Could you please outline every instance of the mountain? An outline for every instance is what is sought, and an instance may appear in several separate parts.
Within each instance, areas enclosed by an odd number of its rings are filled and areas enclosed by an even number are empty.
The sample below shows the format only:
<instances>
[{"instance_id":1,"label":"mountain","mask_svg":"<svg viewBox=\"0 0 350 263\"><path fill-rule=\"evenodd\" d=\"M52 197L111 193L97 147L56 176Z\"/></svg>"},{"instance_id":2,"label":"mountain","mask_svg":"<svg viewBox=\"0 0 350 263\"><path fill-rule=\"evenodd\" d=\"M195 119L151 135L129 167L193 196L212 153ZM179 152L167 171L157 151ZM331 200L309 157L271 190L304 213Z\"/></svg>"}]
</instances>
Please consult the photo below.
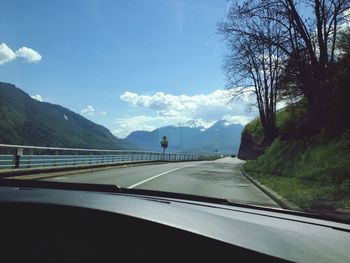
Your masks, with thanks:
<instances>
[{"instance_id":1,"label":"mountain","mask_svg":"<svg viewBox=\"0 0 350 263\"><path fill-rule=\"evenodd\" d=\"M211 122L205 121L201 119L196 119L198 120L191 120L179 123L180 124L175 125L175 127L180 127L197 128L204 129L208 128L213 125L213 122Z\"/></svg>"},{"instance_id":2,"label":"mountain","mask_svg":"<svg viewBox=\"0 0 350 263\"><path fill-rule=\"evenodd\" d=\"M61 106L39 101L33 99L26 93L11 84L0 82L0 143L9 144L62 147L84 148L119 149L130 149L136 147L125 140L119 139L112 135L110 131L106 128L90 121L80 115L69 110Z\"/></svg>"},{"instance_id":3,"label":"mountain","mask_svg":"<svg viewBox=\"0 0 350 263\"><path fill-rule=\"evenodd\" d=\"M188 122L180 123L176 125L162 127L149 132L147 131L136 131L131 133L126 139L140 148L140 149L152 151L161 151L160 143L161 139L165 134L169 141L168 152L189 152L212 153L218 151L218 152L228 154L237 153L240 143L240 137L243 127L241 124L232 124L225 120L221 120L211 125L207 122L203 122L202 120L194 120Z\"/></svg>"}]
</instances>

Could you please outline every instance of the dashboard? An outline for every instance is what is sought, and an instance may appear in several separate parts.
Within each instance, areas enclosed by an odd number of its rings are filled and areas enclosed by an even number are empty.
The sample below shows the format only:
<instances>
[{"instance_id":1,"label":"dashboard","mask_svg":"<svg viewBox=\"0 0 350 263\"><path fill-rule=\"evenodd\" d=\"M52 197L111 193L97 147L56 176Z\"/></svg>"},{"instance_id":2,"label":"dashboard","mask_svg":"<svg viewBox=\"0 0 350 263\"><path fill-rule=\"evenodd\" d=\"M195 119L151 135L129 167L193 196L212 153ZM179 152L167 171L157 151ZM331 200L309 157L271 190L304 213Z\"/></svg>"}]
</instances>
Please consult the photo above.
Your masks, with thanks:
<instances>
[{"instance_id":1,"label":"dashboard","mask_svg":"<svg viewBox=\"0 0 350 263\"><path fill-rule=\"evenodd\" d=\"M51 189L36 187L15 186L14 184L0 187L1 238L2 258L6 257L8 262L32 261L37 262L70 262L136 260L186 261L190 259L201 260L231 261L254 260L308 262L350 262L348 250L350 246L350 225L343 223L309 217L295 213L257 207L246 207L132 193L118 193L75 190Z\"/></svg>"}]
</instances>

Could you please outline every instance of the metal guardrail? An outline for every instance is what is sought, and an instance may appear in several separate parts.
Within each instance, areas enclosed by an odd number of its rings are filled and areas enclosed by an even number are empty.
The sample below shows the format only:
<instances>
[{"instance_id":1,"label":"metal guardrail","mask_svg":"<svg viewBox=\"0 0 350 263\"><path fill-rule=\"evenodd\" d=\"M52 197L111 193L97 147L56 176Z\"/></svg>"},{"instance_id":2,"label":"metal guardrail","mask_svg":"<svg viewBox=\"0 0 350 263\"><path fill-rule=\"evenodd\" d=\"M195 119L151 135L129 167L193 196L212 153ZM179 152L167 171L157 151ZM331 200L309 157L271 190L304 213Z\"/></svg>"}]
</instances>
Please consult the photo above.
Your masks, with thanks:
<instances>
[{"instance_id":1,"label":"metal guardrail","mask_svg":"<svg viewBox=\"0 0 350 263\"><path fill-rule=\"evenodd\" d=\"M165 153L145 151L123 150L90 149L68 148L48 147L30 146L16 145L0 144L0 169L36 168L47 167L74 166L83 166L129 162L152 161L195 161L209 159L209 156L202 155L191 153Z\"/></svg>"}]
</instances>

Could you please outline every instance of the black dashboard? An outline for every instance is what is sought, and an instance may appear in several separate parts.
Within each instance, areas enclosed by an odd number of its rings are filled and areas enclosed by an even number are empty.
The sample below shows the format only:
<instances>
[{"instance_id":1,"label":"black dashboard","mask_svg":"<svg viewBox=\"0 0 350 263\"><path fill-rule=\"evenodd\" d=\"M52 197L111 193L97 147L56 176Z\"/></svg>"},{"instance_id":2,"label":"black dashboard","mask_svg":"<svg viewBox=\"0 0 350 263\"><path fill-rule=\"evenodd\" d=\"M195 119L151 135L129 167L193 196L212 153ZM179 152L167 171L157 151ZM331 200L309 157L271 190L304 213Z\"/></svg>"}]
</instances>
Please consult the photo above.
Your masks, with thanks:
<instances>
[{"instance_id":1,"label":"black dashboard","mask_svg":"<svg viewBox=\"0 0 350 263\"><path fill-rule=\"evenodd\" d=\"M217 261L226 261L261 259L265 258L271 260L271 258L265 255L186 231L141 219L129 216L91 209L55 205L21 204L1 204L1 212L4 216L2 220L6 227L1 236L7 241L5 246L8 259L20 262L85 262L89 261L100 262L127 260L138 261L159 260L166 261L175 260L186 261L193 257L197 259L211 259Z\"/></svg>"},{"instance_id":2,"label":"black dashboard","mask_svg":"<svg viewBox=\"0 0 350 263\"><path fill-rule=\"evenodd\" d=\"M91 261L98 262L128 260L186 261L190 260L241 261L245 260L290 261L307 262L348 261L350 257L348 251L350 244L350 227L346 224L257 209L247 208L142 195L38 188L28 187L0 186L1 236L2 258L7 257L6 262L82 262Z\"/></svg>"}]
</instances>

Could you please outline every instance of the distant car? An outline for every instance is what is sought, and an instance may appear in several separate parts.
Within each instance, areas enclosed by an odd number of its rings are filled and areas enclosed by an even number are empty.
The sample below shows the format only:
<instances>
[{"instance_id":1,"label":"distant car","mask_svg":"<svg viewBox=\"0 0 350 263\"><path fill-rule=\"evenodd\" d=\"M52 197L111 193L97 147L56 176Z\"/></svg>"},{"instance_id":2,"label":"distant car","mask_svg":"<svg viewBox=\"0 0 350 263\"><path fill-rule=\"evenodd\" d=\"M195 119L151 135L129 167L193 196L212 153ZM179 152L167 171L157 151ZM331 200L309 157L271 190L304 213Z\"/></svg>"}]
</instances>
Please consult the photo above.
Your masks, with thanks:
<instances>
[{"instance_id":1,"label":"distant car","mask_svg":"<svg viewBox=\"0 0 350 263\"><path fill-rule=\"evenodd\" d=\"M232 153L231 158L235 158L237 156L233 154Z\"/></svg>"},{"instance_id":2,"label":"distant car","mask_svg":"<svg viewBox=\"0 0 350 263\"><path fill-rule=\"evenodd\" d=\"M220 155L221 158L225 157L223 156L225 155Z\"/></svg>"}]
</instances>

